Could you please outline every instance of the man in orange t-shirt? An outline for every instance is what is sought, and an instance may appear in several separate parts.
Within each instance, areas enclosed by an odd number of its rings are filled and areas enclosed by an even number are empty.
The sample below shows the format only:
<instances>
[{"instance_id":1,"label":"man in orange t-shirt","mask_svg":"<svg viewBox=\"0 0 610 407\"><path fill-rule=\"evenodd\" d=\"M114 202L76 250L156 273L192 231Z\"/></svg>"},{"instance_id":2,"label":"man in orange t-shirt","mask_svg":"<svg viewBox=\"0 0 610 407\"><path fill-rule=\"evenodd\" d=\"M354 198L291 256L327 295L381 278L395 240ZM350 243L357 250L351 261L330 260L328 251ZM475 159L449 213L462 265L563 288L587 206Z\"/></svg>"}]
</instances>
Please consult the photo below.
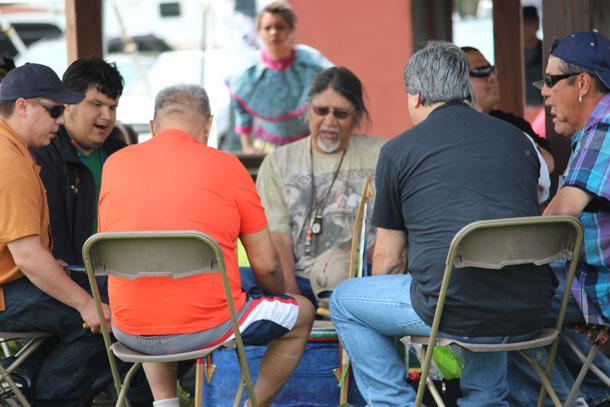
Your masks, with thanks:
<instances>
[{"instance_id":1,"label":"man in orange t-shirt","mask_svg":"<svg viewBox=\"0 0 610 407\"><path fill-rule=\"evenodd\" d=\"M303 353L314 316L312 305L303 297L284 295L284 281L279 259L271 240L266 218L252 179L236 157L206 146L212 120L207 93L197 85L177 85L162 90L156 97L151 141L130 146L109 157L103 170L99 207L99 231L106 232L160 230L198 230L211 235L221 246L227 267L227 272L244 342L251 344L265 344L272 342L263 358L255 390L259 406L269 406L298 363ZM114 334L119 340L135 350L151 354L164 354L193 350L231 339L233 334L222 283L218 275L203 274L177 280L165 276L129 280L113 277L109 278L109 293ZM157 405L170 407L179 405L176 395L176 363L157 363L143 365ZM267 296L242 292L235 251L237 238L244 244L257 282Z\"/></svg>"}]
</instances>

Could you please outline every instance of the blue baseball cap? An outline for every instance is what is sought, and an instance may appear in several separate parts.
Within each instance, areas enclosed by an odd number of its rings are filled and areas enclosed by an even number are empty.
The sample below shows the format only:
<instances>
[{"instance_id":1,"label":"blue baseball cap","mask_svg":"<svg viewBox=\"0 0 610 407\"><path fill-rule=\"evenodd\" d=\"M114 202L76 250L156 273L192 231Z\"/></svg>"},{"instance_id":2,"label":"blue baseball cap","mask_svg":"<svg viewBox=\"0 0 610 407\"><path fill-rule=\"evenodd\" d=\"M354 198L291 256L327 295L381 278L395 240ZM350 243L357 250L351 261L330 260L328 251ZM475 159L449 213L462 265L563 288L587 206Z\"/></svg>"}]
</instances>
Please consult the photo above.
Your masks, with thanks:
<instances>
[{"instance_id":1,"label":"blue baseball cap","mask_svg":"<svg viewBox=\"0 0 610 407\"><path fill-rule=\"evenodd\" d=\"M610 88L610 39L595 31L588 31L584 32L578 32L570 34L559 41L551 50L550 54L568 63L576 65L595 72L600 79L606 86Z\"/></svg>"},{"instance_id":2,"label":"blue baseball cap","mask_svg":"<svg viewBox=\"0 0 610 407\"><path fill-rule=\"evenodd\" d=\"M33 98L44 97L61 103L70 104L78 103L85 98L85 94L65 89L61 81L55 72L47 66L34 63L27 63L8 72L0 84L0 101L12 101L21 98Z\"/></svg>"}]
</instances>

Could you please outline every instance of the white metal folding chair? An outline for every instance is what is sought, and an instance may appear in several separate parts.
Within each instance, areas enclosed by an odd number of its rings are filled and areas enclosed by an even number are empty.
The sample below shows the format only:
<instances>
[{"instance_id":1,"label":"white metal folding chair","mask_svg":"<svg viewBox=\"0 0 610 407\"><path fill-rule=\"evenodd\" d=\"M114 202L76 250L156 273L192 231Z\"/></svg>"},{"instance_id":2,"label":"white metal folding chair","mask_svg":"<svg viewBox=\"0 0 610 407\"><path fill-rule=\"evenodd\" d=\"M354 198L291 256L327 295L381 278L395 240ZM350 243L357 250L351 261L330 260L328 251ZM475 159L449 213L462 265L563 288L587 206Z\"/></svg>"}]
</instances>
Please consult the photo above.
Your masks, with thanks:
<instances>
[{"instance_id":1,"label":"white metal folding chair","mask_svg":"<svg viewBox=\"0 0 610 407\"><path fill-rule=\"evenodd\" d=\"M195 231L170 231L168 232L141 232L101 233L91 236L83 245L83 258L100 318L102 331L118 397L116 407L123 406L129 384L142 362L172 362L193 359L201 359L216 349L226 347L235 348L241 371L241 376L236 393L233 406L237 407L242 397L244 383L248 390L251 406L257 405L227 276L225 264L221 249L217 242L207 234ZM219 273L222 280L236 340L213 347L195 351L168 355L149 355L137 352L118 342L112 343L105 323L95 276L108 275L129 279L143 277L168 276L177 279L202 273ZM126 375L122 384L115 357L124 361L134 363ZM201 406L201 385L196 395L196 405ZM198 368L196 380L198 384L203 384L203 376Z\"/></svg>"},{"instance_id":2,"label":"white metal folding chair","mask_svg":"<svg viewBox=\"0 0 610 407\"><path fill-rule=\"evenodd\" d=\"M419 384L415 406L420 407L427 384L438 406L445 406L428 375L434 347L454 344L472 352L492 352L519 351L530 363L542 381L543 389L547 391L554 404L558 407L562 406L548 379L552 369L577 261L571 261L569 271L555 329L544 328L528 341L502 344L476 344L437 337L447 291L453 268L470 267L486 268L493 272L509 265L525 264L532 263L538 265L545 264L557 259L578 259L583 239L583 228L578 220L570 216L555 216L543 217L530 217L498 219L479 221L466 225L456 234L451 243L446 261L446 265L430 336L410 336L411 343L422 344L422 379ZM523 350L552 344L545 371Z\"/></svg>"}]
</instances>

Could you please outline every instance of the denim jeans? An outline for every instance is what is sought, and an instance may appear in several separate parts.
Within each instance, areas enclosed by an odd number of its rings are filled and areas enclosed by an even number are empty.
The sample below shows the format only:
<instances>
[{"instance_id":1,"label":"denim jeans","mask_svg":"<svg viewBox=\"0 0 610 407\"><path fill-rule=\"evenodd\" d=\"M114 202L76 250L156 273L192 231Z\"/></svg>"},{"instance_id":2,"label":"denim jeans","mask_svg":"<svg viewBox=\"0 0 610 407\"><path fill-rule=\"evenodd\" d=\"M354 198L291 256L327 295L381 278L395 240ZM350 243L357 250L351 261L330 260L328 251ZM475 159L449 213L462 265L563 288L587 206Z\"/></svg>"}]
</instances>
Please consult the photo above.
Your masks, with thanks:
<instances>
[{"instance_id":1,"label":"denim jeans","mask_svg":"<svg viewBox=\"0 0 610 407\"><path fill-rule=\"evenodd\" d=\"M410 407L414 405L416 393L405 381L406 368L394 344L394 338L409 335L430 335L430 328L420 318L413 309L410 297L411 275L386 275L347 280L340 284L332 294L330 307L331 317L340 340L351 359L356 382L361 393L371 407ZM464 351L465 366L460 383L463 396L458 402L459 407L484 407L509 406L505 399L509 389L505 379L507 358L506 352L486 353L473 353ZM533 335L529 334L518 337L500 337L468 338L446 335L442 336L478 343L500 343L524 340Z\"/></svg>"},{"instance_id":2,"label":"denim jeans","mask_svg":"<svg viewBox=\"0 0 610 407\"><path fill-rule=\"evenodd\" d=\"M54 299L40 290L25 277L2 286L7 310L0 312L0 330L13 332L34 331L51 332L54 336L45 342L23 365L25 370L36 373L33 406L90 406L92 400L87 400L92 386L101 372L108 370L108 362L102 336L82 327L82 318L76 310Z\"/></svg>"},{"instance_id":3,"label":"denim jeans","mask_svg":"<svg viewBox=\"0 0 610 407\"><path fill-rule=\"evenodd\" d=\"M541 385L530 364L519 354L513 352L509 354L508 365L509 399L511 404L527 407L536 407ZM560 340L558 350L550 380L552 386L561 401L566 399L582 364L564 340ZM585 323L582 313L574 299L570 294L564 321L565 331L586 356L591 348L584 333L578 333L569 326ZM610 397L610 389L593 374L588 372L580 388L579 395L584 397L593 407ZM547 319L546 325L553 328L556 322L566 280L562 262L553 262L552 266L559 281L559 285L553 298L549 315ZM593 363L610 377L610 362L606 356L598 351ZM537 348L526 351L533 357L545 368L548 354L548 348ZM552 400L547 396L544 406L553 406Z\"/></svg>"}]
</instances>

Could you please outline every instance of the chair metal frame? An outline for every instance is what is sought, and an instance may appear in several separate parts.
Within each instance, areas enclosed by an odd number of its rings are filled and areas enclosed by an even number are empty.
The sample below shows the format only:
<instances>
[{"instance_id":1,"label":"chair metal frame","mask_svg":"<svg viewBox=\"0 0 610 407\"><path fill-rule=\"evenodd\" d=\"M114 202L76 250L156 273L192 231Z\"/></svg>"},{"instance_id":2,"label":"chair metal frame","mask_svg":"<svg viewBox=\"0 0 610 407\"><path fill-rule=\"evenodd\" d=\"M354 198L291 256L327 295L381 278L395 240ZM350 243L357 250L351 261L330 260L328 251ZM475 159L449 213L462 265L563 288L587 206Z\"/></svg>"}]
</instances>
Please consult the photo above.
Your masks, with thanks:
<instances>
[{"instance_id":1,"label":"chair metal frame","mask_svg":"<svg viewBox=\"0 0 610 407\"><path fill-rule=\"evenodd\" d=\"M115 386L118 394L117 407L123 407L130 381L142 363L149 362L170 362L203 358L215 350L221 348L235 348L241 371L241 376L234 400L233 407L238 407L242 397L244 384L247 387L251 405L256 407L257 404L227 275L225 263L221 248L211 236L197 231L152 231L150 232L126 232L98 233L88 238L83 247L83 257L101 325L101 330L104 340ZM202 273L220 273L234 332L235 340L205 349L169 355L149 355L137 352L118 342L112 343L108 329L105 325L100 296L95 277L107 275L130 279L145 277L168 276L174 278L181 278L196 275ZM122 384L115 357L127 362L134 363L127 373ZM197 404L201 406L201 386L195 396ZM204 381L198 369L196 381Z\"/></svg>"},{"instance_id":2,"label":"chair metal frame","mask_svg":"<svg viewBox=\"0 0 610 407\"><path fill-rule=\"evenodd\" d=\"M10 388L23 407L30 407L30 404L26 398L10 376L10 374L24 362L51 334L49 333L36 331L26 332L6 332L0 332L0 336L5 354L7 357L12 355L7 354L8 346L4 346L8 340L25 339L29 341L16 353L15 358L9 366L5 368L1 363L0 365L0 383L3 381L7 383Z\"/></svg>"},{"instance_id":3,"label":"chair metal frame","mask_svg":"<svg viewBox=\"0 0 610 407\"><path fill-rule=\"evenodd\" d=\"M546 390L555 405L561 407L560 402L548 379L550 375L557 350L559 338L576 268L577 260L583 243L583 228L578 219L570 216L536 216L532 217L497 219L478 221L466 225L454 236L449 249L430 336L411 336L410 341L422 345L422 356L423 360L421 368L422 379L419 384L415 406L420 407L427 384L438 406L445 406L428 375L433 353L434 346L458 345L471 352L490 352L517 351L529 361L542 382L541 393ZM453 268L474 267L489 269L493 272L509 265L532 263L538 265L546 264L557 259L565 259L571 261L556 325L554 329L544 328L528 341L502 344L475 344L437 337L440 324L446 295ZM532 357L522 350L551 345L545 372Z\"/></svg>"},{"instance_id":4,"label":"chair metal frame","mask_svg":"<svg viewBox=\"0 0 610 407\"><path fill-rule=\"evenodd\" d=\"M600 346L597 341L603 333L598 330L596 338L592 336L592 342L591 349L587 355L584 355L578 346L571 340L564 330L562 333L562 337L578 358L583 364L573 384L569 394L564 403L565 407L571 406L574 399L578 392L580 386L586 375L589 371L594 374L604 383L610 388L610 378L597 367L593 364L593 360L599 350Z\"/></svg>"}]
</instances>

